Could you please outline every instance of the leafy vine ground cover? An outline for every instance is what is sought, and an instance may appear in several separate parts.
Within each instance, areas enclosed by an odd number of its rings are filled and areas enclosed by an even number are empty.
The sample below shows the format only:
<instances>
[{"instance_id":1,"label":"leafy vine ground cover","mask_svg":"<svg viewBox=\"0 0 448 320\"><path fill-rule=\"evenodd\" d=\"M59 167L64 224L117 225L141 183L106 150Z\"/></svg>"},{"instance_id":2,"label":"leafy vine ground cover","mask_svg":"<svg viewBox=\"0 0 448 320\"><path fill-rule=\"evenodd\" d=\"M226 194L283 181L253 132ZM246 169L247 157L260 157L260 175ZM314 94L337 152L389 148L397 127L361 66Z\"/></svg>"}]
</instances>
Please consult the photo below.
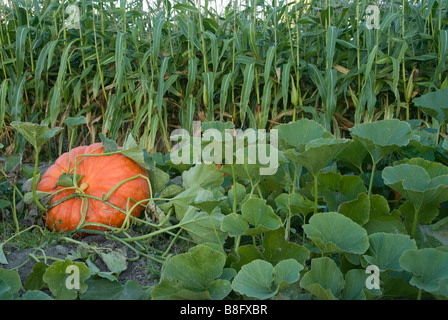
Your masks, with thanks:
<instances>
[{"instance_id":1,"label":"leafy vine ground cover","mask_svg":"<svg viewBox=\"0 0 448 320\"><path fill-rule=\"evenodd\" d=\"M33 193L32 188L15 181L15 188L24 192L26 218L30 226L3 239L0 248L0 299L248 299L385 299L398 298L421 299L446 299L448 295L448 139L440 141L437 133L423 129L419 121L382 120L353 126L350 139L335 137L315 120L301 119L294 122L277 126L279 142L279 165L274 175L259 175L260 164L173 164L167 155L146 153L129 137L121 151L147 168L152 189L152 195L145 214L123 230L89 231L96 237L100 235L122 247L102 247L86 238L73 238L73 233L58 235L45 230L39 222L40 211L36 208L35 196L45 205L45 198ZM8 269L8 246L26 236L39 240L39 246L28 254L34 263L32 272L23 280L19 275L20 268ZM148 284L133 280L119 281L131 260L145 259L151 267L147 269L154 281ZM35 125L18 123L26 139L38 149L58 132ZM29 178L38 175L38 170L29 170L16 158L7 158L2 171L11 179L20 172ZM71 250L60 258L45 256L46 244L71 245ZM79 289L67 288L67 270L72 264L79 268L80 284ZM34 141L26 135L33 130L40 132L40 138ZM208 127L223 128L222 124L211 122ZM112 145L116 142L103 138L103 145ZM17 218L13 212L7 219Z\"/></svg>"}]
</instances>

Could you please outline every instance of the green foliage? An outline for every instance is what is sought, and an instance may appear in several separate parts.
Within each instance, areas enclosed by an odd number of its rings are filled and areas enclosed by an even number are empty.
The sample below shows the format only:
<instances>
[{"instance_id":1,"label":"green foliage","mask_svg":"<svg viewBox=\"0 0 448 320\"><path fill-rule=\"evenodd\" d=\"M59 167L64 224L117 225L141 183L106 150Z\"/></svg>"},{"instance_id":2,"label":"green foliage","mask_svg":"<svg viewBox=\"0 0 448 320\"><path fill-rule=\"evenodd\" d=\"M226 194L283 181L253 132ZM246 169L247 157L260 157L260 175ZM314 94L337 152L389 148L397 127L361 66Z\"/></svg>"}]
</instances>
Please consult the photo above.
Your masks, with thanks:
<instances>
[{"instance_id":1,"label":"green foliage","mask_svg":"<svg viewBox=\"0 0 448 320\"><path fill-rule=\"evenodd\" d=\"M384 3L379 30L369 30L364 22L365 3L257 2L257 6L228 6L222 14L206 2L203 6L165 1L144 11L141 1L121 2L118 8L110 2L80 2L81 30L64 28L65 3L37 1L32 6L20 1L1 5L0 48L0 148L7 153L0 160L0 194L1 222L0 265L9 268L8 244L20 245L33 228L45 240L34 245L39 251L54 238L39 227L40 216L48 209L47 193L37 192L39 153L47 160L82 143L101 141L106 153L126 155L147 170L152 192L145 211L120 229L80 231L101 234L161 267L159 282L146 288L132 280L122 283L117 280L132 261L122 251L103 249L66 234L59 238L79 244L78 251L49 264L50 258L33 255L34 269L23 283L16 270L0 268L0 299L46 300L51 299L217 299L342 299L349 300L409 298L448 299L447 244L448 141L446 137L447 43L446 19L436 1ZM260 175L261 164L173 164L169 158L171 128L183 127L191 134L194 120L204 121L202 129L267 128L278 129L279 147L279 164L275 175ZM66 285L70 265L79 268L80 288L70 290ZM57 184L70 188L84 177L65 173ZM372 275L365 270L372 265L379 269L379 288L368 288ZM22 164L32 146L35 152L34 172ZM92 262L96 255L108 269L102 271ZM236 155L253 156L246 147Z\"/></svg>"},{"instance_id":2,"label":"green foliage","mask_svg":"<svg viewBox=\"0 0 448 320\"><path fill-rule=\"evenodd\" d=\"M165 265L161 278L161 282L152 289L151 293L152 299L177 299L181 298L208 299L224 299L230 291L230 281L220 278L223 274L225 262L225 254L205 244L192 247L187 253L177 255L169 259Z\"/></svg>"}]
</instances>

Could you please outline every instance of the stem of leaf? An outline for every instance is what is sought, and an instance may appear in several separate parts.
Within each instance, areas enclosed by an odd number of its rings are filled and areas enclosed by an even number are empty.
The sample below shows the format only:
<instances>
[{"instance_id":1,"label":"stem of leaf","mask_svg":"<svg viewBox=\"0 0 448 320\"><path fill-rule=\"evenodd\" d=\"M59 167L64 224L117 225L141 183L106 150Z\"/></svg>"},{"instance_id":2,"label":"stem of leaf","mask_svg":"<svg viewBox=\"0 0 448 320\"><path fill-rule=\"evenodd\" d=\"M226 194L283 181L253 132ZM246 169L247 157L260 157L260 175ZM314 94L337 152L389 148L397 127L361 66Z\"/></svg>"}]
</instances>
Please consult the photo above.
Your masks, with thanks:
<instances>
[{"instance_id":1,"label":"stem of leaf","mask_svg":"<svg viewBox=\"0 0 448 320\"><path fill-rule=\"evenodd\" d=\"M417 297L417 300L421 300L422 293L422 289L419 289Z\"/></svg>"},{"instance_id":2,"label":"stem of leaf","mask_svg":"<svg viewBox=\"0 0 448 320\"><path fill-rule=\"evenodd\" d=\"M13 217L16 229L16 232L19 232L20 230L19 223L17 217L16 200L16 189L13 189L13 201L12 205L13 211Z\"/></svg>"},{"instance_id":3,"label":"stem of leaf","mask_svg":"<svg viewBox=\"0 0 448 320\"><path fill-rule=\"evenodd\" d=\"M369 185L368 194L369 198L371 195L372 189L374 177L375 172L376 168L376 163L374 160L373 163L371 174Z\"/></svg>"},{"instance_id":4,"label":"stem of leaf","mask_svg":"<svg viewBox=\"0 0 448 320\"><path fill-rule=\"evenodd\" d=\"M234 170L234 166L232 164L231 166L232 170L233 186L233 212L236 213L237 209L237 196L236 183L236 179Z\"/></svg>"},{"instance_id":5,"label":"stem of leaf","mask_svg":"<svg viewBox=\"0 0 448 320\"><path fill-rule=\"evenodd\" d=\"M314 214L316 214L318 209L318 182L317 175L315 175L314 178Z\"/></svg>"},{"instance_id":6,"label":"stem of leaf","mask_svg":"<svg viewBox=\"0 0 448 320\"><path fill-rule=\"evenodd\" d=\"M217 239L220 246L223 247L222 243L220 239L215 226L212 219L211 214L209 214L210 221L212 225L213 229Z\"/></svg>"},{"instance_id":7,"label":"stem of leaf","mask_svg":"<svg viewBox=\"0 0 448 320\"><path fill-rule=\"evenodd\" d=\"M236 182L236 178L235 174L234 167L235 166L231 165L232 170L233 188L233 213L236 213L237 211L237 192L236 188L237 188ZM236 253L237 252L240 244L241 236L239 235L235 237L235 243L234 247Z\"/></svg>"},{"instance_id":8,"label":"stem of leaf","mask_svg":"<svg viewBox=\"0 0 448 320\"><path fill-rule=\"evenodd\" d=\"M39 160L38 157L39 152L38 148L35 148L35 164L34 168L33 175L32 192L33 198L38 207L43 211L46 211L45 207L42 205L38 199L36 191L37 181L36 177L37 173L38 161Z\"/></svg>"},{"instance_id":9,"label":"stem of leaf","mask_svg":"<svg viewBox=\"0 0 448 320\"><path fill-rule=\"evenodd\" d=\"M415 239L416 228L417 230L417 225L419 217L419 209L415 208L414 218L412 226L411 234L411 238Z\"/></svg>"}]
</instances>

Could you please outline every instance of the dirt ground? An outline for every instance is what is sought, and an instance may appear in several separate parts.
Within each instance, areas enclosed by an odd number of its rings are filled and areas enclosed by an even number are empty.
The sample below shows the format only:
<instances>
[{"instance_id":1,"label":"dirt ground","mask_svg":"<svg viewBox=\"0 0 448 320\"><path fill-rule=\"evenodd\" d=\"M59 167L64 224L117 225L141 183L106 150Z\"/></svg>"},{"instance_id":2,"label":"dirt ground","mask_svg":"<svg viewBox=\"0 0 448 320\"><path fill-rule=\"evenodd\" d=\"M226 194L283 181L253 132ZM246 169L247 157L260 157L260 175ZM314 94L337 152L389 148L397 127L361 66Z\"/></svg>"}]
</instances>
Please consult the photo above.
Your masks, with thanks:
<instances>
[{"instance_id":1,"label":"dirt ground","mask_svg":"<svg viewBox=\"0 0 448 320\"><path fill-rule=\"evenodd\" d=\"M36 261L29 254L39 257L39 260L44 261L44 255L42 251L32 248L20 250L15 246L6 244L3 249L8 263L8 265L0 264L0 268L14 269L18 272L23 284L25 284L26 280L32 271ZM119 274L118 279L122 284L129 280L133 280L145 287L152 286L156 284L158 280L150 270L155 267L154 263L145 257L140 257L135 261L127 260L127 268ZM87 235L82 241L96 246L100 248L104 247L110 249L119 250L125 254L123 255L132 258L136 255L128 248L120 243L106 239L103 235ZM43 249L49 265L55 261L51 258L65 259L69 254L76 254L78 245L73 243L66 243L62 244L57 244L46 247ZM106 272L110 271L100 257L96 254L96 258L93 262L101 271Z\"/></svg>"}]
</instances>

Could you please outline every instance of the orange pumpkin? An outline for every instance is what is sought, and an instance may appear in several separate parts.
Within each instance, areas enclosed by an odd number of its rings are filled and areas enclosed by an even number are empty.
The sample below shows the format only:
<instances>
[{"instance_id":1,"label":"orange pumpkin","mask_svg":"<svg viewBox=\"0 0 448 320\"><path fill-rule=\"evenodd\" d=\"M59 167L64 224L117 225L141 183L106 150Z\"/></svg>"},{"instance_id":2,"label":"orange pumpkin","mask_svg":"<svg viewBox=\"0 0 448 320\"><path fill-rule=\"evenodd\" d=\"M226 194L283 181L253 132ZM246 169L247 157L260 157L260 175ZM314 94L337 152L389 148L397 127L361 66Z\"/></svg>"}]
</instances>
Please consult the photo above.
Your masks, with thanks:
<instances>
[{"instance_id":1,"label":"orange pumpkin","mask_svg":"<svg viewBox=\"0 0 448 320\"><path fill-rule=\"evenodd\" d=\"M102 197L123 180L139 175L148 176L145 170L130 158L120 154L115 154L108 156L78 157L77 175L83 175L82 179L78 182L79 192L98 197ZM48 168L37 187L38 191L53 192L66 187L56 185L60 176L74 168L76 156L87 154L103 154L102 143L96 143L89 146L82 146L72 149L70 153L70 168L68 168L69 162L69 154L65 153L59 157L53 165ZM80 197L73 197L56 205L47 212L44 218L48 229L60 232L73 231L81 220L81 213L83 201ZM83 197L88 206L85 217L85 223L98 223L119 228L124 222L126 215L102 200ZM126 211L127 202L130 197L136 201L148 199L150 195L148 181L142 177L138 177L122 184L112 193L108 200L113 205ZM50 205L71 196L76 190L72 189L62 191L55 194L50 201ZM146 202L141 205L136 206L130 215L138 217L145 206ZM88 226L84 228L99 230L106 229L99 226ZM128 205L130 209L136 202L131 200Z\"/></svg>"}]
</instances>

